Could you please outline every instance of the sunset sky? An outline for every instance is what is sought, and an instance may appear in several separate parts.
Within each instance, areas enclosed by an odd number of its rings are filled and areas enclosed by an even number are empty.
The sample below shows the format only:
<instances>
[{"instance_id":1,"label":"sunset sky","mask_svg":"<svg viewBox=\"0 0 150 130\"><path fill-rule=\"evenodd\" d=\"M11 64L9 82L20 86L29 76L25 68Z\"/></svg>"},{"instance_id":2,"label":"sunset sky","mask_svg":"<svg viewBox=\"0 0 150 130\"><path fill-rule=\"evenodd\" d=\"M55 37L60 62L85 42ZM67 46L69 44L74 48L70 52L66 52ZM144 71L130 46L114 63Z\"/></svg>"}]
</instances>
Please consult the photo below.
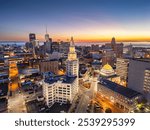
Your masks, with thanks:
<instances>
[{"instance_id":1,"label":"sunset sky","mask_svg":"<svg viewBox=\"0 0 150 130\"><path fill-rule=\"evenodd\" d=\"M73 36L77 42L84 41L82 42L93 41L97 42L106 41L110 41L111 37L116 37L117 41L150 41L150 0L0 0L0 40L5 40L28 41L28 34L32 32L37 34L37 39L43 41L45 33L45 26L47 26L50 37L55 40L65 40Z\"/></svg>"}]
</instances>

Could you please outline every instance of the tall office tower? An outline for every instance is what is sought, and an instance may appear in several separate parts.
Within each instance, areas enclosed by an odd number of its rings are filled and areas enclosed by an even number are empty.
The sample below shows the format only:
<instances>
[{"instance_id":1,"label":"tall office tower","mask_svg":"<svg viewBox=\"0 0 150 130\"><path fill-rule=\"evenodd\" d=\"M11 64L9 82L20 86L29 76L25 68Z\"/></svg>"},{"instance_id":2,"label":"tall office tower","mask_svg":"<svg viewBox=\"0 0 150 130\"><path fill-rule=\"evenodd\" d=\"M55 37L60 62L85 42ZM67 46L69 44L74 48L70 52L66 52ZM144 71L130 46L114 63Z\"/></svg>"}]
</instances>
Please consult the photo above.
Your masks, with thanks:
<instances>
[{"instance_id":1,"label":"tall office tower","mask_svg":"<svg viewBox=\"0 0 150 130\"><path fill-rule=\"evenodd\" d=\"M116 44L114 47L114 51L116 55L117 58L122 58L123 54L123 43L118 43L120 44Z\"/></svg>"},{"instance_id":2,"label":"tall office tower","mask_svg":"<svg viewBox=\"0 0 150 130\"><path fill-rule=\"evenodd\" d=\"M56 102L59 103L67 103L69 101L71 104L73 100L78 91L78 62L77 55L75 51L75 48L73 38L71 38L71 41L69 51L67 62L66 64L67 68L67 75L59 76L55 76L49 75L51 76L45 76L44 80L43 81L43 95L45 98L47 106L50 107Z\"/></svg>"},{"instance_id":3,"label":"tall office tower","mask_svg":"<svg viewBox=\"0 0 150 130\"><path fill-rule=\"evenodd\" d=\"M116 43L115 37L113 37L111 41L111 45L113 50L114 50Z\"/></svg>"},{"instance_id":4,"label":"tall office tower","mask_svg":"<svg viewBox=\"0 0 150 130\"><path fill-rule=\"evenodd\" d=\"M47 26L46 28L45 40L44 45L46 54L47 53L51 53L52 47L52 40L49 36L49 34L47 32Z\"/></svg>"},{"instance_id":5,"label":"tall office tower","mask_svg":"<svg viewBox=\"0 0 150 130\"><path fill-rule=\"evenodd\" d=\"M29 36L29 42L34 42L32 41L36 40L36 34L32 33L30 33Z\"/></svg>"},{"instance_id":6,"label":"tall office tower","mask_svg":"<svg viewBox=\"0 0 150 130\"><path fill-rule=\"evenodd\" d=\"M33 50L33 56L36 60L38 54L39 46L39 40L36 40L32 41L33 48L32 52Z\"/></svg>"},{"instance_id":7,"label":"tall office tower","mask_svg":"<svg viewBox=\"0 0 150 130\"><path fill-rule=\"evenodd\" d=\"M106 65L107 63L113 67L114 67L115 59L116 59L114 51L110 49L105 49L102 54L102 66Z\"/></svg>"},{"instance_id":8,"label":"tall office tower","mask_svg":"<svg viewBox=\"0 0 150 130\"><path fill-rule=\"evenodd\" d=\"M118 58L117 57L116 67L116 71L117 75L119 75L121 79L126 80L127 79L128 71L129 60L128 59Z\"/></svg>"},{"instance_id":9,"label":"tall office tower","mask_svg":"<svg viewBox=\"0 0 150 130\"><path fill-rule=\"evenodd\" d=\"M135 60L130 60L129 65L128 81L128 87L139 92L143 94L146 99L150 102L150 60L148 59L133 59Z\"/></svg>"},{"instance_id":10,"label":"tall office tower","mask_svg":"<svg viewBox=\"0 0 150 130\"><path fill-rule=\"evenodd\" d=\"M67 62L66 68L68 77L69 76L77 76L78 78L78 71L79 65L76 52L75 51L75 47L73 39L73 37L71 37L70 48L69 49L68 58L66 64Z\"/></svg>"},{"instance_id":11,"label":"tall office tower","mask_svg":"<svg viewBox=\"0 0 150 130\"><path fill-rule=\"evenodd\" d=\"M123 43L116 43L115 39L113 36L111 43L106 43L104 47L104 48L108 48L113 50L116 56L116 58L122 58L123 54Z\"/></svg>"},{"instance_id":12,"label":"tall office tower","mask_svg":"<svg viewBox=\"0 0 150 130\"><path fill-rule=\"evenodd\" d=\"M46 28L45 41L48 42L49 42L49 34L47 32L47 26Z\"/></svg>"}]
</instances>

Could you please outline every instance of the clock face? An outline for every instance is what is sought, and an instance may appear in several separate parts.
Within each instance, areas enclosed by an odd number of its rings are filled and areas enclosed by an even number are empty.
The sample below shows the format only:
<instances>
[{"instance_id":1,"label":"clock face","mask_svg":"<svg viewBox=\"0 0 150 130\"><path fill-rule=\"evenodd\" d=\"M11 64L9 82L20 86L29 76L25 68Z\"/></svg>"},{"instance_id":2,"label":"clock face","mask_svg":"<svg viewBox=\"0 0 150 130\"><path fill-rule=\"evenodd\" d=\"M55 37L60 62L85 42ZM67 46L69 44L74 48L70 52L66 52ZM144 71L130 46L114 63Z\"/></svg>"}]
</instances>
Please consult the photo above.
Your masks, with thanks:
<instances>
[{"instance_id":1,"label":"clock face","mask_svg":"<svg viewBox=\"0 0 150 130\"><path fill-rule=\"evenodd\" d=\"M69 54L69 57L67 58L72 59L76 59L76 54Z\"/></svg>"}]
</instances>

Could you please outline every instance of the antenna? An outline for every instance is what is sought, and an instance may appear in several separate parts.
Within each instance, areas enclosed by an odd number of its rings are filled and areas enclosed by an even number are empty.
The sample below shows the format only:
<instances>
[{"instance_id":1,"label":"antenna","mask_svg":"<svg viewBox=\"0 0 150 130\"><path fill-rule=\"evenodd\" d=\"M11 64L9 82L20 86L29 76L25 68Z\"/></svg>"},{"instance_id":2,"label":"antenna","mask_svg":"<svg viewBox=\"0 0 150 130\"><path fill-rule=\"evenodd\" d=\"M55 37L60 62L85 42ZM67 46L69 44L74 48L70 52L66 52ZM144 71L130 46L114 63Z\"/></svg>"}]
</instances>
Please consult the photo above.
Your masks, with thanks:
<instances>
[{"instance_id":1,"label":"antenna","mask_svg":"<svg viewBox=\"0 0 150 130\"><path fill-rule=\"evenodd\" d=\"M46 35L47 33L47 24L46 26Z\"/></svg>"}]
</instances>

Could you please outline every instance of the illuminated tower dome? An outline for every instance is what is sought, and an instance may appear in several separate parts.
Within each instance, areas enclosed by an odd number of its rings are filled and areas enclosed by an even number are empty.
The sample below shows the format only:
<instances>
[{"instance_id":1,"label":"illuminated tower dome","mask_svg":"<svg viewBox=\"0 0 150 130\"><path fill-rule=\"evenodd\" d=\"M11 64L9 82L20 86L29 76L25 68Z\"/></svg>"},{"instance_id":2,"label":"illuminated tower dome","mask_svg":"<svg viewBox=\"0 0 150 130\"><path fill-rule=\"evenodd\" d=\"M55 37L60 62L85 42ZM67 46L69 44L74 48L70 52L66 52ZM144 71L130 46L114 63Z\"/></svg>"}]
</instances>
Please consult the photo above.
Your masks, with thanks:
<instances>
[{"instance_id":1,"label":"illuminated tower dome","mask_svg":"<svg viewBox=\"0 0 150 130\"><path fill-rule=\"evenodd\" d=\"M77 76L78 78L78 70L79 66L78 65L79 63L78 62L77 55L75 51L75 47L73 37L71 37L70 45L69 49L68 58L66 62L67 63L66 68L67 72L67 76Z\"/></svg>"},{"instance_id":2,"label":"illuminated tower dome","mask_svg":"<svg viewBox=\"0 0 150 130\"><path fill-rule=\"evenodd\" d=\"M108 64L104 65L100 71L100 73L102 76L106 76L106 77L115 75L115 72L111 66L107 63Z\"/></svg>"}]
</instances>

